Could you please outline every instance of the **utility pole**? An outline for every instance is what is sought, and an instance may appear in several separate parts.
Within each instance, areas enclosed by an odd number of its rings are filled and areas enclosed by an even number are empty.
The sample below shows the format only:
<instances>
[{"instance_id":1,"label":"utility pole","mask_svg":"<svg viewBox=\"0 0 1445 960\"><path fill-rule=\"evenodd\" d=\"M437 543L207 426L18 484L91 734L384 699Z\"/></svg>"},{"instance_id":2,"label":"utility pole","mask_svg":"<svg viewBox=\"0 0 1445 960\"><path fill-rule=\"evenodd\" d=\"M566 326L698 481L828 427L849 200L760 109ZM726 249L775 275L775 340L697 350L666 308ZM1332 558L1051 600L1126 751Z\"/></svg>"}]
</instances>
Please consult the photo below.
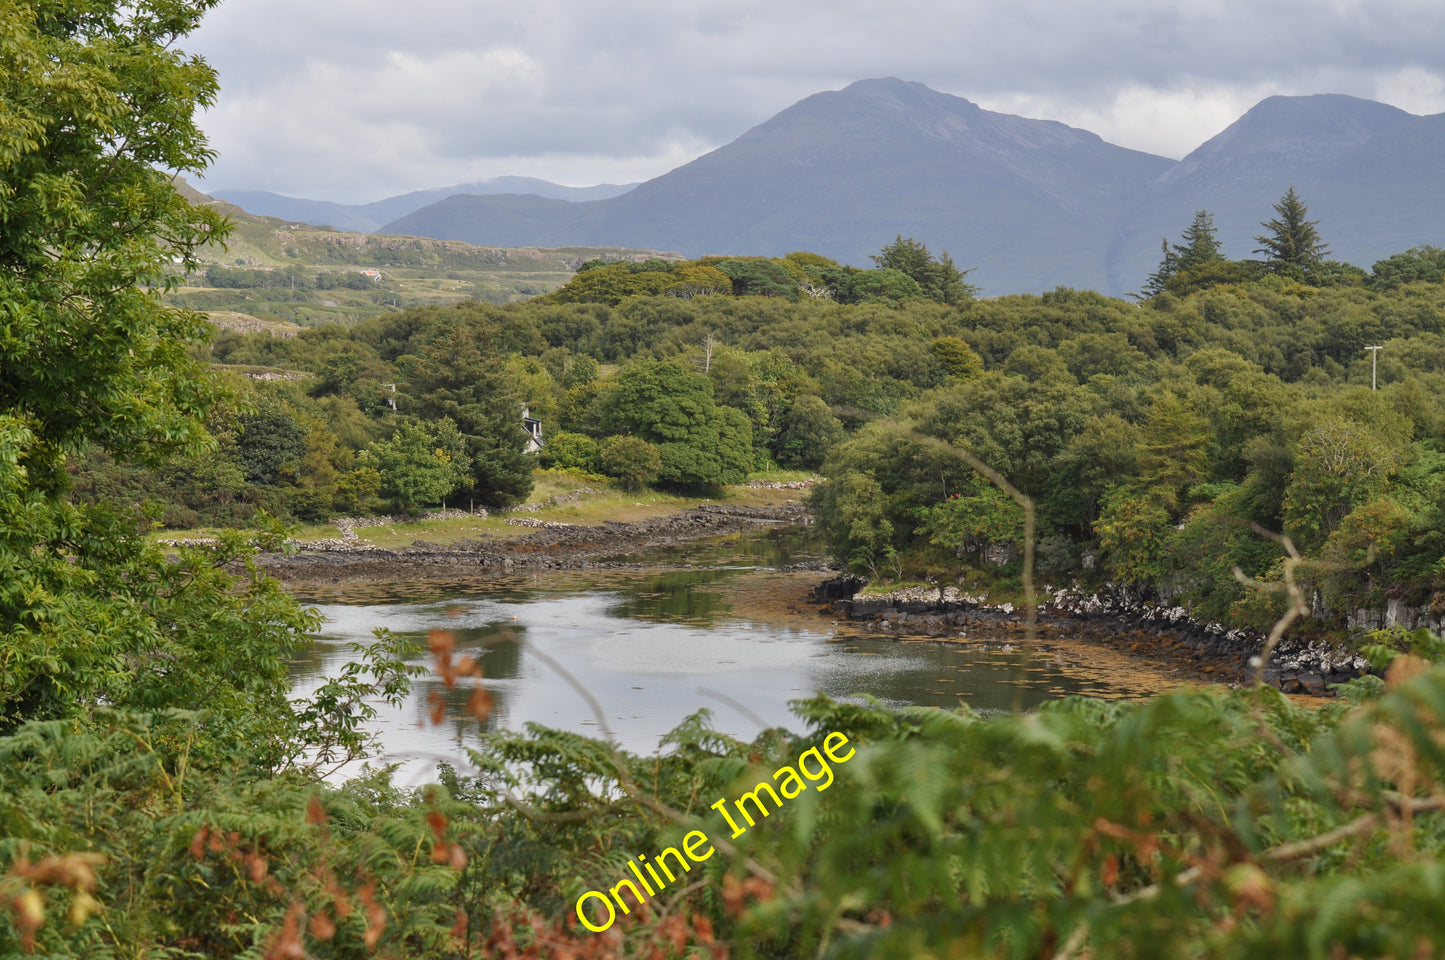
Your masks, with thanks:
<instances>
[{"instance_id":1,"label":"utility pole","mask_svg":"<svg viewBox=\"0 0 1445 960\"><path fill-rule=\"evenodd\" d=\"M1378 351L1382 349L1382 346L1368 346L1363 349L1372 351L1372 391L1377 389L1377 369Z\"/></svg>"},{"instance_id":2,"label":"utility pole","mask_svg":"<svg viewBox=\"0 0 1445 960\"><path fill-rule=\"evenodd\" d=\"M381 386L390 388L390 396L387 398L389 403L390 408L394 413L397 409L395 397L396 391L396 383L383 383Z\"/></svg>"}]
</instances>

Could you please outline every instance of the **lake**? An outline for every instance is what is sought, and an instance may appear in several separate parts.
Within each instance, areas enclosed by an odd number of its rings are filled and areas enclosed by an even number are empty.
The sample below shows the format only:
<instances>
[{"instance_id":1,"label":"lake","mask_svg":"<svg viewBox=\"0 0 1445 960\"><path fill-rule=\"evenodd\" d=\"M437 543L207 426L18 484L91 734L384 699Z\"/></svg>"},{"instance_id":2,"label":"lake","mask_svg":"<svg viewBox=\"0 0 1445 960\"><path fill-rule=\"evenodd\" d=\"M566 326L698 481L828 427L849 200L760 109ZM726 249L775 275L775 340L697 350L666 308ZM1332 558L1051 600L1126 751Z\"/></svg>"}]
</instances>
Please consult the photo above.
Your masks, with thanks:
<instances>
[{"instance_id":1,"label":"lake","mask_svg":"<svg viewBox=\"0 0 1445 960\"><path fill-rule=\"evenodd\" d=\"M439 760L466 767L465 748L496 728L519 730L530 723L599 735L605 723L624 748L651 754L664 734L697 709L710 709L716 729L747 740L766 726L803 727L787 703L821 693L846 701L872 697L887 705L956 707L960 701L981 712L1026 710L1060 696L1144 697L1178 681L1091 643L1052 639L1024 645L1016 637L902 641L864 635L857 624L836 623L804 598L825 573L783 571L781 566L822 557L803 530L771 530L647 554L648 568L544 572L443 581L429 578L406 583L350 582L296 590L327 617L320 638L295 664L296 693L305 694L347 662L349 643L370 643L375 627L422 639L435 628L454 632L458 650L480 660L496 708L483 724L466 713L467 689L447 689L432 673L420 679L402 709L385 707L377 721L388 762L400 763L399 782L414 784L428 780ZM448 707L440 726L429 721L433 693L444 695ZM574 686L585 686L602 711L600 716Z\"/></svg>"}]
</instances>

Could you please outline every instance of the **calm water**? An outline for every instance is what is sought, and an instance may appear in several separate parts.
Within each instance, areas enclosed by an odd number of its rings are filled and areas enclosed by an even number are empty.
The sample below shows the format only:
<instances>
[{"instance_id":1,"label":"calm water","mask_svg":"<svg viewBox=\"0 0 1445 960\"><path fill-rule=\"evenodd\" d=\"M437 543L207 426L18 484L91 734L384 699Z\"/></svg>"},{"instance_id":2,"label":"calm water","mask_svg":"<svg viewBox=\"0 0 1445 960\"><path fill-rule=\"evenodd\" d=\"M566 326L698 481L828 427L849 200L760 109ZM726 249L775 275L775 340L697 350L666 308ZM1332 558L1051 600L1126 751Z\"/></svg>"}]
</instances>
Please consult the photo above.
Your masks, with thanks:
<instances>
[{"instance_id":1,"label":"calm water","mask_svg":"<svg viewBox=\"0 0 1445 960\"><path fill-rule=\"evenodd\" d=\"M870 696L890 705L956 706L961 700L981 711L1020 710L1072 692L1108 696L1144 695L1165 681L1135 675L1096 650L1059 642L1027 648L998 639L903 642L859 636L822 615L802 598L825 574L780 572L777 565L815 558L818 552L799 532L771 530L674 553L663 562L692 564L680 569L556 573L448 582L346 585L307 596L328 618L319 640L296 665L297 693L305 693L347 661L349 642L369 643L377 626L421 639L433 628L454 631L458 648L481 661L496 708L484 725L466 713L467 690L446 688L432 674L420 679L410 700L399 711L384 707L378 722L389 761L403 763L401 780L424 781L439 759L465 766L464 748L495 728L519 729L528 723L598 734L605 722L625 748L651 753L662 735L699 708L711 709L717 729L749 740L763 726L803 727L787 703L819 692L850 701ZM428 719L433 691L448 699L446 719L437 727ZM588 689L603 711L599 718L567 676Z\"/></svg>"}]
</instances>

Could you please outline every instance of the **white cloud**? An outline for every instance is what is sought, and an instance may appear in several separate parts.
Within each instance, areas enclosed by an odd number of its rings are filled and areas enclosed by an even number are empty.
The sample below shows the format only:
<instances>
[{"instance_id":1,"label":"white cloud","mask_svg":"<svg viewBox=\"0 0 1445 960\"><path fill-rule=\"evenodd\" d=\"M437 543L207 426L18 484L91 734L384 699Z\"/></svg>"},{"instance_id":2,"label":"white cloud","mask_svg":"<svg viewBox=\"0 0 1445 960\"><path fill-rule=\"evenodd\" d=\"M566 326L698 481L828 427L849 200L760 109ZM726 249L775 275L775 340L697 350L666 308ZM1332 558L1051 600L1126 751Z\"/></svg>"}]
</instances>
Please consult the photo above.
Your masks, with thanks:
<instances>
[{"instance_id":1,"label":"white cloud","mask_svg":"<svg viewBox=\"0 0 1445 960\"><path fill-rule=\"evenodd\" d=\"M1445 5L1435 0L1176 0L1019 0L1009 6L983 0L895 0L887 5L868 0L612 0L608 4L570 0L480 4L450 0L233 0L216 9L186 46L205 55L221 71L222 97L203 122L220 157L207 182L211 187L259 188L332 199L360 200L502 174L542 176L576 184L652 177L736 136L802 97L867 77L898 76L966 97L990 108L1054 119L1092 130L1113 143L1181 157L1266 95L1335 92L1386 100L1413 112L1445 111L1445 53L1436 40L1445 33Z\"/></svg>"},{"instance_id":2,"label":"white cloud","mask_svg":"<svg viewBox=\"0 0 1445 960\"><path fill-rule=\"evenodd\" d=\"M1411 65L1376 79L1373 98L1390 103L1412 113L1427 115L1445 112L1445 80L1440 72L1435 72Z\"/></svg>"},{"instance_id":3,"label":"white cloud","mask_svg":"<svg viewBox=\"0 0 1445 960\"><path fill-rule=\"evenodd\" d=\"M1102 104L1080 103L1057 97L1019 94L981 100L980 105L988 109L1035 118L1057 120L1095 133L1106 141L1133 149L1179 159L1231 124L1258 101L1281 91L1265 86L1162 90L1130 84Z\"/></svg>"}]
</instances>

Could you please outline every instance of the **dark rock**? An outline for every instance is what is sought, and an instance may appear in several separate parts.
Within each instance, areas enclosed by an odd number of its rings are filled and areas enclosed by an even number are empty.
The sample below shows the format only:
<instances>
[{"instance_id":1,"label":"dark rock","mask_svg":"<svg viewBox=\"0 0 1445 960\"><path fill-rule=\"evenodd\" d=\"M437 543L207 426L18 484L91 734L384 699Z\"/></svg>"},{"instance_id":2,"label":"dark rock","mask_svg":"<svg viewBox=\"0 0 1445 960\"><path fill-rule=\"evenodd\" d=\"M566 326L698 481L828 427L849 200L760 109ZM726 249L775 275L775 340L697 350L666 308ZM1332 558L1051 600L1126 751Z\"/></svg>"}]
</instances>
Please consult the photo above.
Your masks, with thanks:
<instances>
[{"instance_id":1,"label":"dark rock","mask_svg":"<svg viewBox=\"0 0 1445 960\"><path fill-rule=\"evenodd\" d=\"M867 579L852 573L843 573L838 576L824 580L813 589L812 596L815 601L822 602L838 600L847 600L851 598L868 583Z\"/></svg>"}]
</instances>

